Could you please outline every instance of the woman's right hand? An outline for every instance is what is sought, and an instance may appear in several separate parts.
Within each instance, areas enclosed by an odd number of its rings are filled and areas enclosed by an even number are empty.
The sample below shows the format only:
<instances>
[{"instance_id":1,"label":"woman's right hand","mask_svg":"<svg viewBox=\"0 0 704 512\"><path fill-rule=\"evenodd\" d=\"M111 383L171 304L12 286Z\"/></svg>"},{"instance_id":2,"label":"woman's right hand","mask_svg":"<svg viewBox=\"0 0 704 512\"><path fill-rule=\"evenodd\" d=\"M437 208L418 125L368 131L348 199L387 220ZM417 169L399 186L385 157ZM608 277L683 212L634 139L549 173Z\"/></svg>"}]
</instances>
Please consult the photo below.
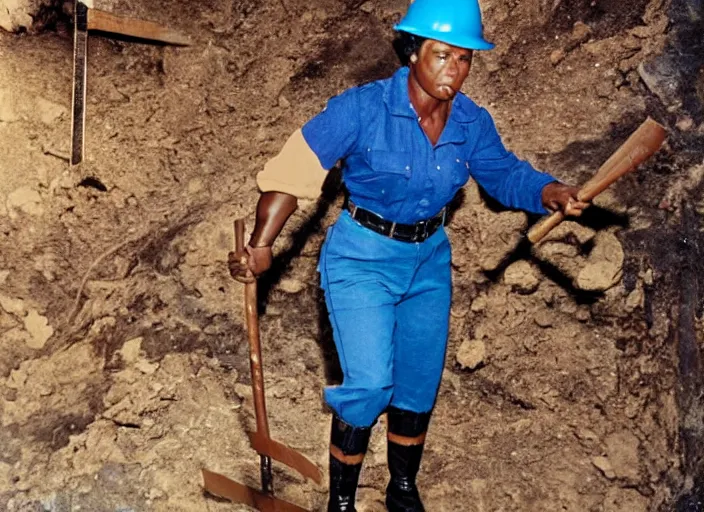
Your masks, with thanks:
<instances>
[{"instance_id":1,"label":"woman's right hand","mask_svg":"<svg viewBox=\"0 0 704 512\"><path fill-rule=\"evenodd\" d=\"M243 249L245 250L228 253L228 266L232 277L236 280L243 283L251 283L260 275L271 267L273 258L272 250L271 246L257 247L252 247L248 245Z\"/></svg>"}]
</instances>

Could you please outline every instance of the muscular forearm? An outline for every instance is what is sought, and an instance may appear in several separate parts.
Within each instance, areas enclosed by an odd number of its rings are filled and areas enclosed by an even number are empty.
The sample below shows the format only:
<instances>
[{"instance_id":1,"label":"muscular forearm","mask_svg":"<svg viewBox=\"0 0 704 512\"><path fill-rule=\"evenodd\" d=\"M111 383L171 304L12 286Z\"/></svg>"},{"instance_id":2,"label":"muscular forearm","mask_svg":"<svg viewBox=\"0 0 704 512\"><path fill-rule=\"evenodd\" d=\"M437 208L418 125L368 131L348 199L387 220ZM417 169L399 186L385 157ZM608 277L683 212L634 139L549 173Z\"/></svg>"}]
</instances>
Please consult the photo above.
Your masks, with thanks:
<instances>
[{"instance_id":1,"label":"muscular forearm","mask_svg":"<svg viewBox=\"0 0 704 512\"><path fill-rule=\"evenodd\" d=\"M256 210L256 219L255 226L249 244L252 248L271 246L283 228L286 222L291 215L297 208L297 198L292 195L280 192L272 192L263 192L258 202Z\"/></svg>"}]
</instances>

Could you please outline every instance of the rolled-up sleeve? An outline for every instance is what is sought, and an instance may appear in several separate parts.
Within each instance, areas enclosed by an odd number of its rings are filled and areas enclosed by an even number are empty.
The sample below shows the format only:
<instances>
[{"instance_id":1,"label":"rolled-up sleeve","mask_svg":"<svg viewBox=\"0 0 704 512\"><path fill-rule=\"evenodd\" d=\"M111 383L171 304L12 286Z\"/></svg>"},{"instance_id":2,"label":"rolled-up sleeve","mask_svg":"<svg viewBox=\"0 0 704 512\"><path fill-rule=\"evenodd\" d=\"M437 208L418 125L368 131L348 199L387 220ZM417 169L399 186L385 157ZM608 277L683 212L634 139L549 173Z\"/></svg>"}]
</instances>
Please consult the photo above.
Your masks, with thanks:
<instances>
[{"instance_id":1,"label":"rolled-up sleeve","mask_svg":"<svg viewBox=\"0 0 704 512\"><path fill-rule=\"evenodd\" d=\"M544 186L556 180L552 175L535 170L528 162L520 160L512 153L506 150L501 140L491 116L486 110L482 109L479 121L481 125L481 134L480 139L469 158L470 170L471 175L486 192L507 207L526 210L530 212L543 214L547 213L542 204L542 190Z\"/></svg>"},{"instance_id":2,"label":"rolled-up sleeve","mask_svg":"<svg viewBox=\"0 0 704 512\"><path fill-rule=\"evenodd\" d=\"M299 128L289 138L278 155L268 161L261 172L256 176L257 184L261 192L269 192L273 191L286 193L299 198L314 199L320 196L327 172L321 165L316 155L308 145Z\"/></svg>"},{"instance_id":3,"label":"rolled-up sleeve","mask_svg":"<svg viewBox=\"0 0 704 512\"><path fill-rule=\"evenodd\" d=\"M320 196L328 170L334 166L338 160L347 156L351 152L358 137L359 125L359 107L356 89L351 89L335 97L330 99L325 109L292 134L277 155L266 163L263 170L257 174L257 184L261 192L277 191L287 193L300 198L315 199Z\"/></svg>"}]
</instances>

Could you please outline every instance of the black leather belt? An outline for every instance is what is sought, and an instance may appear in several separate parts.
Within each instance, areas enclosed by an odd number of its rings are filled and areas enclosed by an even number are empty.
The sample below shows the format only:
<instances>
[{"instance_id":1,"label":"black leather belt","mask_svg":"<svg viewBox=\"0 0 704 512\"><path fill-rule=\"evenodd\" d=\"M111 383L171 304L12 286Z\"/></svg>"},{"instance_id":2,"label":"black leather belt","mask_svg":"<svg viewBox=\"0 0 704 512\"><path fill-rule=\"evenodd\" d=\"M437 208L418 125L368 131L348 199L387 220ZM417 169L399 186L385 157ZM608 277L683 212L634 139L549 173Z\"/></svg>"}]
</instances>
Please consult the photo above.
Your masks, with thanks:
<instances>
[{"instance_id":1,"label":"black leather belt","mask_svg":"<svg viewBox=\"0 0 704 512\"><path fill-rule=\"evenodd\" d=\"M365 227L390 238L408 243L422 242L435 233L440 227L444 225L446 217L446 208L443 208L438 214L431 218L420 221L413 224L402 224L386 220L373 212L356 206L349 200L347 208L350 213L352 218Z\"/></svg>"}]
</instances>

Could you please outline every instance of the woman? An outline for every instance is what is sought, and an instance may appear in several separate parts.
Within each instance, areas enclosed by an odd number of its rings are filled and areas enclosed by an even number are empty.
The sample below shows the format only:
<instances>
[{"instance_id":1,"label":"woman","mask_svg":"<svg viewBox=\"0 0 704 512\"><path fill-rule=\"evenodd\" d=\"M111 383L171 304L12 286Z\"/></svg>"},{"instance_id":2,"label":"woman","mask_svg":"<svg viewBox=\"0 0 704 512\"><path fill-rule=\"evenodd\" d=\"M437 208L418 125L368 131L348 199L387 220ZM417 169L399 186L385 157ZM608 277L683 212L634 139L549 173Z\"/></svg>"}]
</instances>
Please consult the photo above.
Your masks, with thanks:
<instances>
[{"instance_id":1,"label":"woman","mask_svg":"<svg viewBox=\"0 0 704 512\"><path fill-rule=\"evenodd\" d=\"M357 484L372 425L383 411L388 414L388 460L391 477L385 500L389 511L424 511L415 482L444 363L451 299L451 254L444 228L446 205L471 176L492 196L508 207L540 213L559 208L569 215L579 215L586 204L577 201L576 189L560 183L505 150L490 115L460 92L471 66L473 50L488 50L494 46L483 39L479 6L476 0L416 0L395 30L399 31L410 63L387 79L352 88L329 100L327 108L292 135L278 156L271 160L257 178L262 194L257 206L256 224L245 253L230 255L231 274L241 280L251 279L271 267L273 241L297 206L297 198L318 196L325 172L343 158L343 179L349 193L348 207L329 230L321 251L319 270L344 379L340 386L326 388L325 398L333 413L330 449L330 495L328 511L353 512Z\"/></svg>"}]
</instances>

